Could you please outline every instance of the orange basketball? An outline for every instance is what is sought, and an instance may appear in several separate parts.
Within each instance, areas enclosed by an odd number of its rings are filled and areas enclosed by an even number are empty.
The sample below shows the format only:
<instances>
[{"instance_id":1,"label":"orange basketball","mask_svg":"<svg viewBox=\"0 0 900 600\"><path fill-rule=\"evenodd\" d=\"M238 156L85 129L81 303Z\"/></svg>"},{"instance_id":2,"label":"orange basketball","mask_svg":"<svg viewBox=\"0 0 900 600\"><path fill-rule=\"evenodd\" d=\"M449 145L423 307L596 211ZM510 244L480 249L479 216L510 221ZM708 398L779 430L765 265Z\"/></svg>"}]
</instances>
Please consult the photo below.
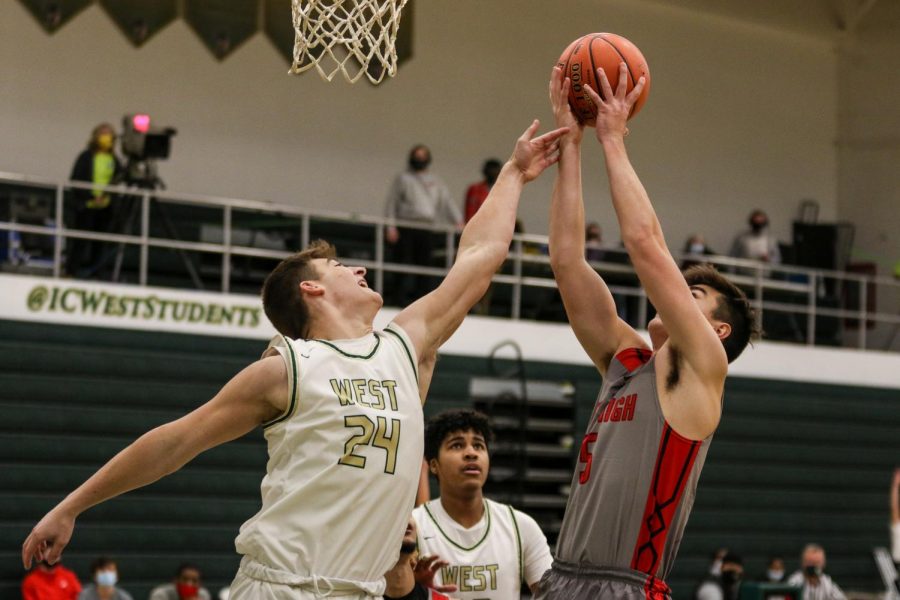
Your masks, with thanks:
<instances>
[{"instance_id":1,"label":"orange basketball","mask_svg":"<svg viewBox=\"0 0 900 600\"><path fill-rule=\"evenodd\" d=\"M569 77L571 81L569 101L575 115L584 125L594 126L596 117L596 108L583 87L585 83L602 96L603 92L596 75L596 68L603 68L613 90L617 89L619 65L623 60L627 66L627 89L629 93L642 75L647 79L641 94L632 109L629 119L638 113L646 101L650 88L650 75L647 63L642 53L633 43L621 36L610 33L593 33L581 37L572 42L565 50L558 61L558 66L562 68L564 77Z\"/></svg>"}]
</instances>

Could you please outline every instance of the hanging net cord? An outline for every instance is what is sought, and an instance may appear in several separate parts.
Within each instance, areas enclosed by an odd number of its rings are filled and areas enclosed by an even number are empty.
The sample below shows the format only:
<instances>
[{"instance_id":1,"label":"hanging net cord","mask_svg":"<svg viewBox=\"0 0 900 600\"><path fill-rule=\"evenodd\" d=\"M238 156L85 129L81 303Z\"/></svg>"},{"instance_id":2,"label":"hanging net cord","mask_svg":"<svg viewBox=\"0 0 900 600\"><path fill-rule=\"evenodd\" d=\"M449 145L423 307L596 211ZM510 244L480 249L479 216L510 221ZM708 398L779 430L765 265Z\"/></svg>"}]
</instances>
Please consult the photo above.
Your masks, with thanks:
<instances>
[{"instance_id":1,"label":"hanging net cord","mask_svg":"<svg viewBox=\"0 0 900 600\"><path fill-rule=\"evenodd\" d=\"M292 13L295 32L294 60L290 72L294 74L305 72L314 66L325 80L331 81L339 71L351 84L365 74L373 84L380 82L386 74L392 77L396 73L397 57L395 45L402 10L408 0L292 0ZM376 61L380 68L368 69L371 61Z\"/></svg>"}]
</instances>

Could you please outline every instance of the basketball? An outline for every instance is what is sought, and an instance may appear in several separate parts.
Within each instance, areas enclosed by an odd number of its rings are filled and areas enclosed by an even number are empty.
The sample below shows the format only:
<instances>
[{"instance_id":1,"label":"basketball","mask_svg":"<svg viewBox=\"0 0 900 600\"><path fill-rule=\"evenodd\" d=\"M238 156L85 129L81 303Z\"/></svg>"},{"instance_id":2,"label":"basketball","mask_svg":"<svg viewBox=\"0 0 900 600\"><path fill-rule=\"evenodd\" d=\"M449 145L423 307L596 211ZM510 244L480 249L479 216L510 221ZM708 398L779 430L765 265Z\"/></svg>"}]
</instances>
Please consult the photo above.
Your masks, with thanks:
<instances>
[{"instance_id":1,"label":"basketball","mask_svg":"<svg viewBox=\"0 0 900 600\"><path fill-rule=\"evenodd\" d=\"M646 60L640 50L632 42L621 36L611 33L594 33L582 36L571 43L561 55L557 64L563 71L563 75L571 79L571 87L569 93L569 102L576 117L585 125L594 126L596 117L596 108L584 88L585 83L602 96L603 92L596 75L596 69L603 68L613 90L617 89L619 65L623 60L628 68L627 92L630 92L642 75L646 78L645 85L640 96L633 106L629 119L633 117L639 112L646 101L650 90L650 73Z\"/></svg>"}]
</instances>

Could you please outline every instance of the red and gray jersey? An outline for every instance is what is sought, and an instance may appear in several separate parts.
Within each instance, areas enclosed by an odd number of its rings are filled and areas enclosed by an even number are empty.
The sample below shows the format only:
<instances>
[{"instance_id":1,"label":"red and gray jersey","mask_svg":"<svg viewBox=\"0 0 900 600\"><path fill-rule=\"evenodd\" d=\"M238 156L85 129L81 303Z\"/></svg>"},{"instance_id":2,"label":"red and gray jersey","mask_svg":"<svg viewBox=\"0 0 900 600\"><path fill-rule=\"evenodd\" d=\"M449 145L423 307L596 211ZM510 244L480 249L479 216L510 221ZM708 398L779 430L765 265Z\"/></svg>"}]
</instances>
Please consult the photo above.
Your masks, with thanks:
<instances>
[{"instance_id":1,"label":"red and gray jersey","mask_svg":"<svg viewBox=\"0 0 900 600\"><path fill-rule=\"evenodd\" d=\"M712 436L702 441L691 441L679 435L666 423L661 410L656 385L655 361L651 350L633 348L622 351L612 360L581 446L579 458L557 546L556 559L570 564L638 571L663 580L671 570L693 503L698 480Z\"/></svg>"}]
</instances>

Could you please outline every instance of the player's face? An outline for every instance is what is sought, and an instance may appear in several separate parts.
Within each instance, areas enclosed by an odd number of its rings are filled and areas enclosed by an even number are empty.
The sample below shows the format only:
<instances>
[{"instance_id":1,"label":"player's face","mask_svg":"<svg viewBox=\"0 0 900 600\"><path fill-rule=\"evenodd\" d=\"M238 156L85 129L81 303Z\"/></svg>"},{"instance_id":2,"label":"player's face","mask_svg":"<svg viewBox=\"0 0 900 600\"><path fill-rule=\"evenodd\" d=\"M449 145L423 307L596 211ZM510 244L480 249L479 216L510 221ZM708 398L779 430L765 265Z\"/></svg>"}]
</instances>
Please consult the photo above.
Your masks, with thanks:
<instances>
[{"instance_id":1,"label":"player's face","mask_svg":"<svg viewBox=\"0 0 900 600\"><path fill-rule=\"evenodd\" d=\"M439 449L438 458L432 461L432 468L437 474L442 492L446 490L467 490L480 489L484 484L487 478L490 463L487 445L482 435L470 430L452 432L446 436Z\"/></svg>"},{"instance_id":2,"label":"player's face","mask_svg":"<svg viewBox=\"0 0 900 600\"><path fill-rule=\"evenodd\" d=\"M377 301L380 308L382 301L380 294L369 287L365 278L366 268L359 266L348 266L335 259L315 259L316 269L319 275L319 282L332 297L342 302L354 303L358 301L367 303Z\"/></svg>"},{"instance_id":3,"label":"player's face","mask_svg":"<svg viewBox=\"0 0 900 600\"><path fill-rule=\"evenodd\" d=\"M706 285L694 285L689 287L693 298L713 329L722 323L716 319L713 316L718 307L721 294L716 290ZM654 350L658 350L668 338L668 331L658 313L648 324L648 329Z\"/></svg>"},{"instance_id":4,"label":"player's face","mask_svg":"<svg viewBox=\"0 0 900 600\"><path fill-rule=\"evenodd\" d=\"M410 515L404 535L403 540L403 545L410 544L417 544L417 532L416 523L413 517Z\"/></svg>"}]
</instances>

